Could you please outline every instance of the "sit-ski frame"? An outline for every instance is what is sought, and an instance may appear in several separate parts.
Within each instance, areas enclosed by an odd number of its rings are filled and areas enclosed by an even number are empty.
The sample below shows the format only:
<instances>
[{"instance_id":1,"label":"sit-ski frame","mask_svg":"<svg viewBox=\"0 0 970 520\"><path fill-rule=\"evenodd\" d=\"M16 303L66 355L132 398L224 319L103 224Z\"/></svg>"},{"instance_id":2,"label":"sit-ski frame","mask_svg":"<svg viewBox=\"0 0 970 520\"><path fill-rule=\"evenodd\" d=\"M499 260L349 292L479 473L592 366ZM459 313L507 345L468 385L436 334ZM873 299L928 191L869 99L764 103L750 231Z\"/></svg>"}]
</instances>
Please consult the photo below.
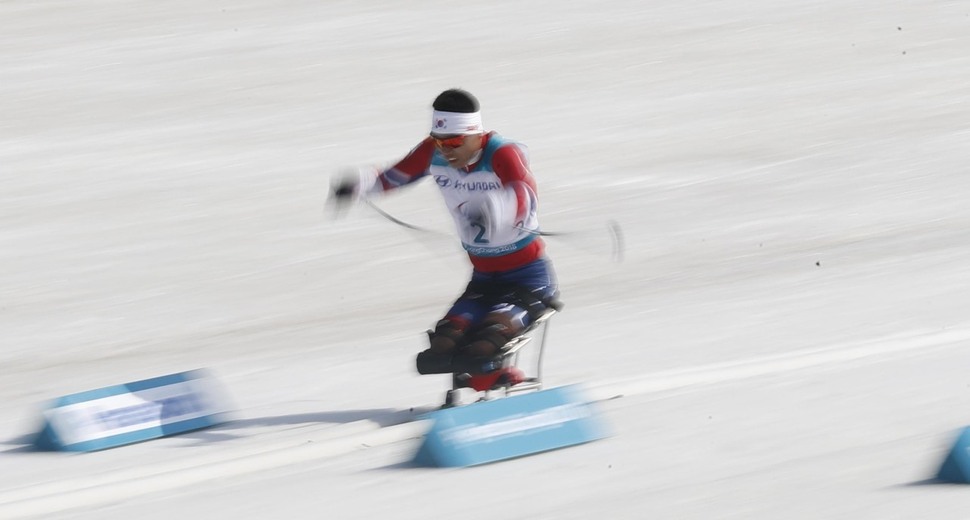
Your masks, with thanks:
<instances>
[{"instance_id":1,"label":"sit-ski frame","mask_svg":"<svg viewBox=\"0 0 970 520\"><path fill-rule=\"evenodd\" d=\"M518 365L520 351L538 336L539 340L539 350L536 357L535 375L526 377L524 381L514 385L510 385L506 382L500 382L485 392L482 401L494 398L493 392L501 392L502 397L515 393L532 390L538 390L542 388L542 366L545 347L548 334L549 320L557 311L552 308L547 308L520 334L505 344L500 350L497 356L501 361L501 368L505 368ZM445 407L457 405L459 391L463 388L469 388L468 381L472 376L467 373L454 373L452 380L452 389L446 393Z\"/></svg>"}]
</instances>

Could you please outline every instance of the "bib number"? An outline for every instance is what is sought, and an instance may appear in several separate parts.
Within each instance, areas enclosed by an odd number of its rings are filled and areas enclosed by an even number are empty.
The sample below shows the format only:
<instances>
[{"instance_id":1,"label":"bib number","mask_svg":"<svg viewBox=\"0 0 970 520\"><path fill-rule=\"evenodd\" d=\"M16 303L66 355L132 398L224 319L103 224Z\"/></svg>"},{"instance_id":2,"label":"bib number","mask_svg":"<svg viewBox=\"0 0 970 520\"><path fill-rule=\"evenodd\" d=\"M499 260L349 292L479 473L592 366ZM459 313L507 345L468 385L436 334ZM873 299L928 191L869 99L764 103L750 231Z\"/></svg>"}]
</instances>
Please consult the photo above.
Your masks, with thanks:
<instances>
[{"instance_id":1,"label":"bib number","mask_svg":"<svg viewBox=\"0 0 970 520\"><path fill-rule=\"evenodd\" d=\"M486 231L485 226L479 223L472 223L471 227L478 230L477 234L474 239L474 244L488 244L490 240L484 238Z\"/></svg>"}]
</instances>

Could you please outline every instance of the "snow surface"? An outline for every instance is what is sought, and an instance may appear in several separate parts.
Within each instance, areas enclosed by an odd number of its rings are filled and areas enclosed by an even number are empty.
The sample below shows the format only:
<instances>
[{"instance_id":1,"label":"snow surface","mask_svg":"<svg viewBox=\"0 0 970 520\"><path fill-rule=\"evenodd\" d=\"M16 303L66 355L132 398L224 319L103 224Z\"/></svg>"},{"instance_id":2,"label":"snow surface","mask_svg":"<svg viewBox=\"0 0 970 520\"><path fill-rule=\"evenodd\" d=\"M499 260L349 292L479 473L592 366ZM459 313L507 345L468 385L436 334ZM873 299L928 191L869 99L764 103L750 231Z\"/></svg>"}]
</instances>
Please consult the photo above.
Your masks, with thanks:
<instances>
[{"instance_id":1,"label":"snow surface","mask_svg":"<svg viewBox=\"0 0 970 520\"><path fill-rule=\"evenodd\" d=\"M0 10L0 518L141 519L392 518L962 519L970 517L970 489L931 481L958 429L970 423L970 2L945 0L507 1L4 0ZM412 367L424 334L463 287L470 268L453 240L408 232L362 206L340 219L323 209L329 179L344 168L397 160L427 132L431 100L441 89L464 86L482 99L486 126L530 145L546 230L577 232L548 242L568 307L552 324L546 383L582 383L593 396L624 395L599 407L615 434L605 441L461 471L410 467L421 434L411 412L441 402L447 378L416 375ZM89 454L36 453L26 449L44 404L57 396L202 367L216 373L238 406L237 421L215 429ZM448 233L450 224L430 182L380 203L401 219ZM626 261L610 263L604 223L612 219L624 226Z\"/></svg>"}]
</instances>

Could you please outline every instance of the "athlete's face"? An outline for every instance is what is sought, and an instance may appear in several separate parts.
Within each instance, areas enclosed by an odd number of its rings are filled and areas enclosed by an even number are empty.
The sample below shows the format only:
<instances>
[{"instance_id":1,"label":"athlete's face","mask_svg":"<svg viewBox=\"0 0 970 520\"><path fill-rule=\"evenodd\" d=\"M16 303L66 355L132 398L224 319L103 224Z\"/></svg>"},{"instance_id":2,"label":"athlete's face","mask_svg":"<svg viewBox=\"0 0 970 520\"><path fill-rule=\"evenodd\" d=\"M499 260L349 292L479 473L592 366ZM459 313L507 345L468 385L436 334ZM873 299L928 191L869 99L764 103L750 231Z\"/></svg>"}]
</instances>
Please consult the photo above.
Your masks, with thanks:
<instances>
[{"instance_id":1,"label":"athlete's face","mask_svg":"<svg viewBox=\"0 0 970 520\"><path fill-rule=\"evenodd\" d=\"M483 139L481 134L475 135L432 135L435 145L440 152L448 161L450 166L457 168L468 166L470 162L481 148Z\"/></svg>"}]
</instances>

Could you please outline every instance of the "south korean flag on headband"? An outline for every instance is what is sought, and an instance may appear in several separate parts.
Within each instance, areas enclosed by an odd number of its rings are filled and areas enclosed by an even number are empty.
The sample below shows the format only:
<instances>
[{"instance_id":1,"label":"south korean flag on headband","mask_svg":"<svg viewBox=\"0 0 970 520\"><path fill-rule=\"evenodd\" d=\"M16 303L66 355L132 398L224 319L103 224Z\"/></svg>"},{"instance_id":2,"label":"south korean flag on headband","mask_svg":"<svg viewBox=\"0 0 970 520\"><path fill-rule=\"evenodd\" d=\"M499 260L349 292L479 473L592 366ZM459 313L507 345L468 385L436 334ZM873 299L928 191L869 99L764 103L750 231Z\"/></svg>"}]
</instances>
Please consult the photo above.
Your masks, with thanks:
<instances>
[{"instance_id":1,"label":"south korean flag on headband","mask_svg":"<svg viewBox=\"0 0 970 520\"><path fill-rule=\"evenodd\" d=\"M471 135L483 133L483 126L480 112L466 113L448 112L435 110L432 116L432 126L431 133L437 135Z\"/></svg>"}]
</instances>

